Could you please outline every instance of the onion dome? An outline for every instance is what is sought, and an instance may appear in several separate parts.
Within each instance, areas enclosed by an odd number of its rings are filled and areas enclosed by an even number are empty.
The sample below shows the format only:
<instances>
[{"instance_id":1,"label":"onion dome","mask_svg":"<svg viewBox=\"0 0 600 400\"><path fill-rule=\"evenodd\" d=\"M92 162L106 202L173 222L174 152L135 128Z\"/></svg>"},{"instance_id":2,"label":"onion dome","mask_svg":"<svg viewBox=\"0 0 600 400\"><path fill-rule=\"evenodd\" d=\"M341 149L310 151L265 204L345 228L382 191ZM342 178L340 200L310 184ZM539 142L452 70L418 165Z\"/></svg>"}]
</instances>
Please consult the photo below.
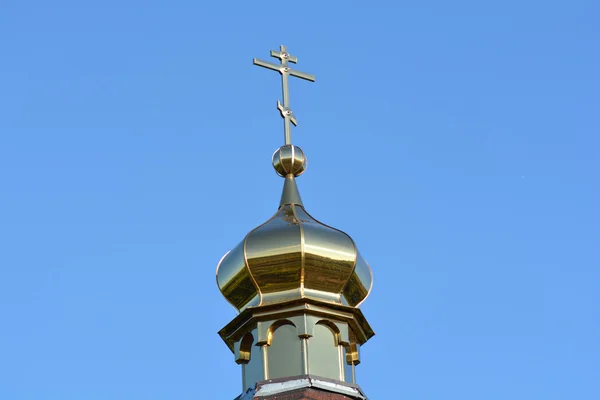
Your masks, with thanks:
<instances>
[{"instance_id":1,"label":"onion dome","mask_svg":"<svg viewBox=\"0 0 600 400\"><path fill-rule=\"evenodd\" d=\"M348 306L357 307L367 298L372 286L372 275L371 268L361 255L351 237L344 232L324 224L315 219L305 210L294 179L305 171L307 163L304 153L299 147L287 143L273 154L273 165L277 173L285 179L279 208L273 217L247 234L245 238L222 258L217 268L217 284L224 297L239 311L252 307L285 302L302 298L309 298Z\"/></svg>"}]
</instances>

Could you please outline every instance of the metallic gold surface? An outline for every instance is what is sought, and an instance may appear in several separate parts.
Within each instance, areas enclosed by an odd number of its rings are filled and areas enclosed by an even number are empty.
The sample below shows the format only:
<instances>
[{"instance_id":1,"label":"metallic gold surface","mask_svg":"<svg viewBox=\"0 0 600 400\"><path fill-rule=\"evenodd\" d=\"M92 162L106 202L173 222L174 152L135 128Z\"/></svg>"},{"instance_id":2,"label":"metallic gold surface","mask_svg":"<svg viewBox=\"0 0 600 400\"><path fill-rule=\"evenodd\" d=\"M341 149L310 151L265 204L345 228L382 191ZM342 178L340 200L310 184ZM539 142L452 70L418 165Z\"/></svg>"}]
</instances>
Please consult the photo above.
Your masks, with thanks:
<instances>
[{"instance_id":1,"label":"metallic gold surface","mask_svg":"<svg viewBox=\"0 0 600 400\"><path fill-rule=\"evenodd\" d=\"M343 295L348 304L358 307L366 298L369 294L372 288L373 281L372 276L372 271L369 265L359 253L357 255L357 260L355 268L346 285L343 291Z\"/></svg>"},{"instance_id":2,"label":"metallic gold surface","mask_svg":"<svg viewBox=\"0 0 600 400\"><path fill-rule=\"evenodd\" d=\"M286 145L281 147L273 153L272 160L273 165L278 175L284 177L289 174L292 174L295 178L305 172L307 164L306 156L300 147L293 145Z\"/></svg>"},{"instance_id":3,"label":"metallic gold surface","mask_svg":"<svg viewBox=\"0 0 600 400\"><path fill-rule=\"evenodd\" d=\"M295 204L287 204L282 206L272 218L249 233L241 243L223 258L217 270L217 279L219 287L224 296L240 311L248 307L283 302L300 298L311 298L353 306L359 305L369 294L372 284L372 277L370 267L360 255L352 239L345 233L321 223L310 216L302 206Z\"/></svg>"},{"instance_id":4,"label":"metallic gold surface","mask_svg":"<svg viewBox=\"0 0 600 400\"><path fill-rule=\"evenodd\" d=\"M288 145L280 148L280 158L279 156L282 166L282 168L287 172L282 175L284 176L291 172L293 165L294 158L293 155L294 151L294 147L292 145Z\"/></svg>"},{"instance_id":5,"label":"metallic gold surface","mask_svg":"<svg viewBox=\"0 0 600 400\"><path fill-rule=\"evenodd\" d=\"M284 185L280 201L279 207L286 205L296 205L303 206L303 205L297 186L296 182L292 174L285 175Z\"/></svg>"},{"instance_id":6,"label":"metallic gold surface","mask_svg":"<svg viewBox=\"0 0 600 400\"><path fill-rule=\"evenodd\" d=\"M292 206L282 207L272 219L249 234L245 240L245 246L247 265L261 293L269 293L290 290L298 287L301 276L301 266L303 256L301 242L299 238L301 234L301 229L295 217Z\"/></svg>"},{"instance_id":7,"label":"metallic gold surface","mask_svg":"<svg viewBox=\"0 0 600 400\"><path fill-rule=\"evenodd\" d=\"M244 260L244 248L243 243L241 243L225 255L220 262L217 268L217 284L223 295L233 306L239 309L245 306L258 304L259 299L257 287L254 283L246 264Z\"/></svg>"},{"instance_id":8,"label":"metallic gold surface","mask_svg":"<svg viewBox=\"0 0 600 400\"><path fill-rule=\"evenodd\" d=\"M327 292L340 293L352 272L354 268L357 253L353 242L348 235L338 230L329 227L316 221L301 207L295 207L297 219L302 222L304 245L304 288Z\"/></svg>"},{"instance_id":9,"label":"metallic gold surface","mask_svg":"<svg viewBox=\"0 0 600 400\"><path fill-rule=\"evenodd\" d=\"M291 124L297 125L297 121L290 106L289 93L289 75L313 82L315 81L315 76L310 74L291 69L288 62L297 63L297 57L289 55L285 46L281 45L279 52L271 51L270 56L280 59L280 64L274 64L253 58L253 64L259 66L279 72L282 77L282 85L283 105L277 100L277 107L284 121L284 138L286 146L291 144Z\"/></svg>"}]
</instances>

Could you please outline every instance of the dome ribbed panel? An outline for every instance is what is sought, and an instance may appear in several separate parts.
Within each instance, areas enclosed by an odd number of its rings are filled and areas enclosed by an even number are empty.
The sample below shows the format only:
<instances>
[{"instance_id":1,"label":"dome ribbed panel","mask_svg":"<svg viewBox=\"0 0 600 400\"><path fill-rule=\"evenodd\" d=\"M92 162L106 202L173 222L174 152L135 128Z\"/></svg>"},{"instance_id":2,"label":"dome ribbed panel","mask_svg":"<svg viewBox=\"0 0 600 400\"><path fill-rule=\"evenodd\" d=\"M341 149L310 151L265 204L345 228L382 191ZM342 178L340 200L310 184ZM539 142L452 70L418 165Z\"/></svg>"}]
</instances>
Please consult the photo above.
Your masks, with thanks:
<instances>
[{"instance_id":1,"label":"dome ribbed panel","mask_svg":"<svg viewBox=\"0 0 600 400\"><path fill-rule=\"evenodd\" d=\"M249 234L246 239L246 259L252 275L262 293L268 293L281 292L297 288L300 284L302 255L300 237L300 226L290 206L283 206L272 219Z\"/></svg>"},{"instance_id":2,"label":"dome ribbed panel","mask_svg":"<svg viewBox=\"0 0 600 400\"><path fill-rule=\"evenodd\" d=\"M352 240L345 234L320 223L311 218L305 211L298 207L297 211L299 218L303 220L302 225L304 232L304 288L334 293L340 293L353 270L356 257L356 251Z\"/></svg>"},{"instance_id":3,"label":"dome ribbed panel","mask_svg":"<svg viewBox=\"0 0 600 400\"><path fill-rule=\"evenodd\" d=\"M343 295L350 306L357 306L367 298L372 286L372 275L370 267L360 254L358 254L355 268L343 291Z\"/></svg>"},{"instance_id":4,"label":"dome ribbed panel","mask_svg":"<svg viewBox=\"0 0 600 400\"><path fill-rule=\"evenodd\" d=\"M227 254L221 261L217 269L217 284L223 295L233 306L239 310L250 303L258 303L258 292L246 265L243 250L243 241Z\"/></svg>"}]
</instances>

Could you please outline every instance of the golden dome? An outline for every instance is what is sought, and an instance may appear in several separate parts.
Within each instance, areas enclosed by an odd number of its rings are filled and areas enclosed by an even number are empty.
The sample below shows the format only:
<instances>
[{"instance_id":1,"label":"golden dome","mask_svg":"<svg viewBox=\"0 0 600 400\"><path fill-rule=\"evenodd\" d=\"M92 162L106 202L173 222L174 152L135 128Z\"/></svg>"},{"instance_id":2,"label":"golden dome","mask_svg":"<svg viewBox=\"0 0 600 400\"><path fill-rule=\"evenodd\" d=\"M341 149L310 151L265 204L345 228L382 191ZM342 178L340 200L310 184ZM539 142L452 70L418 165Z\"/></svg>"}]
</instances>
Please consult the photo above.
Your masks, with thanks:
<instances>
[{"instance_id":1,"label":"golden dome","mask_svg":"<svg viewBox=\"0 0 600 400\"><path fill-rule=\"evenodd\" d=\"M284 187L279 209L271 219L253 230L232 250L221 259L217 268L217 283L224 297L239 311L249 307L283 302L301 298L309 298L356 307L368 296L372 285L372 275L370 267L360 254L353 240L345 233L315 220L304 208L294 179L306 169L306 159L300 147L287 144L274 153L273 163L277 173L285 177Z\"/></svg>"}]
</instances>

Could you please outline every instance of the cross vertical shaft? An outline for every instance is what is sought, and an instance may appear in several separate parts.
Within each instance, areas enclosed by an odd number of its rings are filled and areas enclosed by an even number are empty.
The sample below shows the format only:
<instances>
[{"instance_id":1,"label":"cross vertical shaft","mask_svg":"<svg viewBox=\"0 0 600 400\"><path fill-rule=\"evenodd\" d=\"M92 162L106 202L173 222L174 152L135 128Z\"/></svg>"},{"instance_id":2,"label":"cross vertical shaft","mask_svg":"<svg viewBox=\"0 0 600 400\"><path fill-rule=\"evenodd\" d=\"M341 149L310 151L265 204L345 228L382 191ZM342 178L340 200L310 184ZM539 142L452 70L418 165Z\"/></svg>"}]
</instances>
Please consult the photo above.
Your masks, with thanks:
<instances>
[{"instance_id":1,"label":"cross vertical shaft","mask_svg":"<svg viewBox=\"0 0 600 400\"><path fill-rule=\"evenodd\" d=\"M284 121L284 136L285 144L287 145L291 144L291 124L297 125L296 119L290 107L289 100L289 77L290 75L313 82L315 81L315 76L291 69L288 64L288 62L297 63L297 57L291 56L287 51L285 46L281 45L279 52L272 50L270 53L271 56L280 60L280 65L267 62L254 58L253 64L256 65L279 72L282 77L282 84L283 106L278 100L277 107Z\"/></svg>"},{"instance_id":2,"label":"cross vertical shaft","mask_svg":"<svg viewBox=\"0 0 600 400\"><path fill-rule=\"evenodd\" d=\"M281 108L280 104L278 104L278 108L279 108L284 120L284 140L286 145L291 144L291 122L293 117L293 113L290 108L289 99L289 74L287 71L289 71L287 60L288 57L281 57L281 65L286 71L281 73L282 81L283 111ZM285 52L285 46L281 45L281 52ZM297 124L294 117L294 125Z\"/></svg>"}]
</instances>

